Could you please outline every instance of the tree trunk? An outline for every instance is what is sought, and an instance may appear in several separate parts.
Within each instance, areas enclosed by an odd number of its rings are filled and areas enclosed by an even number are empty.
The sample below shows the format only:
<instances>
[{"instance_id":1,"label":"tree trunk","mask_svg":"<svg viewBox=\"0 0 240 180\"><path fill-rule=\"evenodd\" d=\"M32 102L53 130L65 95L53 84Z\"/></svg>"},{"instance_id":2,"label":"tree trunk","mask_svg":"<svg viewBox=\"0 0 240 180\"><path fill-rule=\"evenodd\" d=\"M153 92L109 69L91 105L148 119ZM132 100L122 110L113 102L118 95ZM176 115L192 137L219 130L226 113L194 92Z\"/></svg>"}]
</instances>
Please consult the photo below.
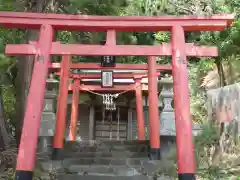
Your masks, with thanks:
<instances>
[{"instance_id":1,"label":"tree trunk","mask_svg":"<svg viewBox=\"0 0 240 180\"><path fill-rule=\"evenodd\" d=\"M18 74L17 72L16 83L17 90L16 95L16 124L16 132L15 136L17 145L19 145L21 136L21 133L23 122L25 112L26 102L30 85L31 81L32 72L34 63L34 56L20 56L17 62ZM34 12L43 12L45 8L45 0L35 0L35 3L32 3L31 9L27 11ZM39 30L29 30L28 32L27 30L26 43L30 41L37 41L38 39L38 34Z\"/></svg>"},{"instance_id":2,"label":"tree trunk","mask_svg":"<svg viewBox=\"0 0 240 180\"><path fill-rule=\"evenodd\" d=\"M215 63L217 67L219 77L220 81L220 87L226 86L227 85L225 76L223 68L222 61L221 60L217 58L215 61Z\"/></svg>"},{"instance_id":3,"label":"tree trunk","mask_svg":"<svg viewBox=\"0 0 240 180\"><path fill-rule=\"evenodd\" d=\"M10 138L10 137L7 131L6 125L5 112L3 103L2 94L2 90L0 87L0 150L5 150L6 146L7 148L9 144L11 139Z\"/></svg>"}]
</instances>

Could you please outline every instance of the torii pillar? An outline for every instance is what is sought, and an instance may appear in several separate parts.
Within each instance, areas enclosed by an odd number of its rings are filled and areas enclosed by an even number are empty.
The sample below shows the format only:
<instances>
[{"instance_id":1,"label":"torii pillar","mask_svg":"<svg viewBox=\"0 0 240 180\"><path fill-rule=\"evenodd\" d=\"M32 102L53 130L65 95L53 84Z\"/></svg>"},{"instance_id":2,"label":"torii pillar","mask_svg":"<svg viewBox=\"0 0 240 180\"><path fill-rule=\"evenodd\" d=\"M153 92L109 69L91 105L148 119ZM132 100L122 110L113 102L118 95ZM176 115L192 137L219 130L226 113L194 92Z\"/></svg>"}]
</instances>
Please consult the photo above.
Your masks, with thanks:
<instances>
[{"instance_id":1,"label":"torii pillar","mask_svg":"<svg viewBox=\"0 0 240 180\"><path fill-rule=\"evenodd\" d=\"M69 79L68 75L71 63L71 56L64 56L63 55L61 64L60 81L60 86L57 104L56 123L55 133L54 137L53 148L52 157L51 157L53 160L62 159L62 155L64 144L64 140L66 124L67 107L68 89L69 83Z\"/></svg>"},{"instance_id":2,"label":"torii pillar","mask_svg":"<svg viewBox=\"0 0 240 180\"><path fill-rule=\"evenodd\" d=\"M79 93L80 79L78 78L73 78L73 87L72 102L71 113L71 117L69 131L69 141L76 141L77 129L78 114L79 110L78 106L79 104Z\"/></svg>"},{"instance_id":3,"label":"torii pillar","mask_svg":"<svg viewBox=\"0 0 240 180\"><path fill-rule=\"evenodd\" d=\"M160 141L160 116L158 106L158 98L157 79L158 75L157 77L156 67L157 65L155 56L149 56L148 59L148 88L149 112L149 117L150 137L150 159L155 160L160 160L161 156Z\"/></svg>"},{"instance_id":4,"label":"torii pillar","mask_svg":"<svg viewBox=\"0 0 240 180\"><path fill-rule=\"evenodd\" d=\"M179 25L172 26L172 69L173 77L174 105L175 112L176 134L177 152L178 174L179 180L195 180L195 159L193 142L192 135L192 125L190 113L190 103L188 83L188 73L187 66L186 47L185 40L184 31L183 27Z\"/></svg>"},{"instance_id":5,"label":"torii pillar","mask_svg":"<svg viewBox=\"0 0 240 180\"><path fill-rule=\"evenodd\" d=\"M138 140L145 140L145 128L144 117L143 106L142 93L141 80L143 79L139 78L136 78L135 81L136 89L135 87L136 101L136 107L137 117L138 133Z\"/></svg>"},{"instance_id":6,"label":"torii pillar","mask_svg":"<svg viewBox=\"0 0 240 180\"><path fill-rule=\"evenodd\" d=\"M29 90L29 94L27 98L27 103L24 118L20 144L18 153L16 170L15 177L16 180L33 180L33 171L35 166L36 156L37 143L38 139L43 106L44 101L44 97L46 85L46 80L48 73L48 67L50 60L50 54L54 32L53 26L46 24L41 25L38 42L36 46L38 50L35 57L33 70L30 88Z\"/></svg>"}]
</instances>

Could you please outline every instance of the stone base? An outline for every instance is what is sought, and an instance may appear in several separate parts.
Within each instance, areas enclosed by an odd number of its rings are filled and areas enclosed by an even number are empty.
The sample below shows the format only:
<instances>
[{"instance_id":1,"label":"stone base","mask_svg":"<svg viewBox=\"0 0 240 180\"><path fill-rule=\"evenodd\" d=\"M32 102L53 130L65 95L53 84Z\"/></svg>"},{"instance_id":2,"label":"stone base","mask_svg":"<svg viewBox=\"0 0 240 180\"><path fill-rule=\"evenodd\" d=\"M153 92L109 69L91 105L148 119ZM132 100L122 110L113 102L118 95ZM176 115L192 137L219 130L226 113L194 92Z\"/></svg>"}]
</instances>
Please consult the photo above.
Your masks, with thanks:
<instances>
[{"instance_id":1,"label":"stone base","mask_svg":"<svg viewBox=\"0 0 240 180\"><path fill-rule=\"evenodd\" d=\"M33 172L31 171L25 171L17 170L15 174L15 180L33 180Z\"/></svg>"},{"instance_id":2,"label":"stone base","mask_svg":"<svg viewBox=\"0 0 240 180\"><path fill-rule=\"evenodd\" d=\"M161 160L161 149L159 148L150 148L149 156L150 160Z\"/></svg>"},{"instance_id":3,"label":"stone base","mask_svg":"<svg viewBox=\"0 0 240 180\"><path fill-rule=\"evenodd\" d=\"M64 159L63 152L64 154L64 149L60 148L53 148L51 158L51 160L63 160Z\"/></svg>"},{"instance_id":4,"label":"stone base","mask_svg":"<svg viewBox=\"0 0 240 180\"><path fill-rule=\"evenodd\" d=\"M196 180L195 175L191 173L183 173L185 174L181 173L183 174L178 174L178 179L181 180Z\"/></svg>"}]
</instances>

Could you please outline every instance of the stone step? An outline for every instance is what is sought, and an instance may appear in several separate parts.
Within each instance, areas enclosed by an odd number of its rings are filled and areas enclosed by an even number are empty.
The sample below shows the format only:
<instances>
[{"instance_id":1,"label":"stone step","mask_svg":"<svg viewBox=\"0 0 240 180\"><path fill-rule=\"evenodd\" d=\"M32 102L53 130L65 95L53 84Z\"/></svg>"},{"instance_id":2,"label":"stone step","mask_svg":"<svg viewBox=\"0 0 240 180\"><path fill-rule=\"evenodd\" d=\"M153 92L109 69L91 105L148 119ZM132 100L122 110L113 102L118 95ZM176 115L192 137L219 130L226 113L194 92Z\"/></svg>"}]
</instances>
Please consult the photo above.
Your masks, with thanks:
<instances>
[{"instance_id":1,"label":"stone step","mask_svg":"<svg viewBox=\"0 0 240 180\"><path fill-rule=\"evenodd\" d=\"M113 174L120 175L125 173L126 174L132 173L137 174L150 175L155 172L164 165L161 161L157 161L141 160L140 164L139 161L134 163L134 162L123 164L119 163L105 164L107 165L95 163L96 164L89 164L80 163L76 161L50 161L37 163L41 165L39 166L43 172L53 172L64 173L68 172L68 174L74 174L78 173L87 174L98 173Z\"/></svg>"},{"instance_id":2,"label":"stone step","mask_svg":"<svg viewBox=\"0 0 240 180\"><path fill-rule=\"evenodd\" d=\"M146 176L141 175L131 176L110 176L97 174L95 175L59 175L57 176L57 180L71 180L69 179L74 180L148 180L148 177Z\"/></svg>"},{"instance_id":3,"label":"stone step","mask_svg":"<svg viewBox=\"0 0 240 180\"><path fill-rule=\"evenodd\" d=\"M64 173L69 172L70 174L81 173L83 174L90 173L115 173L115 174L135 172L135 174L143 173L144 172L141 164L136 164L132 163L132 165L110 164L106 165L94 164L77 164L75 163L69 164L65 162L65 163L61 161L50 161L46 162L37 163L39 164L38 166L42 172L53 172Z\"/></svg>"},{"instance_id":4,"label":"stone step","mask_svg":"<svg viewBox=\"0 0 240 180\"><path fill-rule=\"evenodd\" d=\"M118 145L125 146L130 146L145 145L149 145L149 141L147 140L143 141L135 140L91 140L87 141L83 141L79 142L75 141L70 141L66 142L66 146L70 145L70 146L74 145L83 146L94 146L98 145L96 146L103 144L106 146L120 146Z\"/></svg>"},{"instance_id":5,"label":"stone step","mask_svg":"<svg viewBox=\"0 0 240 180\"><path fill-rule=\"evenodd\" d=\"M71 166L90 166L94 165L103 166L122 166L135 167L140 166L149 160L146 158L136 158L124 159L100 158L86 158L76 159L70 158L72 159L65 159L61 161L44 161L40 162L41 166L41 170L42 169L45 171L47 171L55 169L55 170L63 168L68 168Z\"/></svg>"},{"instance_id":6,"label":"stone step","mask_svg":"<svg viewBox=\"0 0 240 180\"><path fill-rule=\"evenodd\" d=\"M110 152L75 152L69 153L65 152L63 156L64 156L64 158L74 157L74 158L91 157L120 157L133 158L137 158L148 157L148 152L137 152L121 151L112 151Z\"/></svg>"},{"instance_id":7,"label":"stone step","mask_svg":"<svg viewBox=\"0 0 240 180\"><path fill-rule=\"evenodd\" d=\"M73 144L69 145L66 145L64 149L65 151L70 152L100 152L98 151L104 152L119 151L123 151L140 152L148 152L149 150L149 146L144 144L132 146L133 145L111 145L101 144L93 146L84 146L80 144Z\"/></svg>"},{"instance_id":8,"label":"stone step","mask_svg":"<svg viewBox=\"0 0 240 180\"><path fill-rule=\"evenodd\" d=\"M56 172L57 179L62 180L79 180L77 179L86 180L102 180L111 180L115 180L121 179L126 180L131 179L142 180L146 180L148 179L147 175L150 176L160 167L162 161L149 161L149 141L83 141L81 142L67 142L64 149L62 156L64 160L58 161L52 161L47 158L43 158L42 160L38 160L38 164L41 168L43 172Z\"/></svg>"},{"instance_id":9,"label":"stone step","mask_svg":"<svg viewBox=\"0 0 240 180\"><path fill-rule=\"evenodd\" d=\"M65 151L64 158L74 157L76 158L89 157L112 157L115 155L111 152L80 152L66 153Z\"/></svg>"},{"instance_id":10,"label":"stone step","mask_svg":"<svg viewBox=\"0 0 240 180\"><path fill-rule=\"evenodd\" d=\"M74 146L81 147L94 147L99 146L114 147L118 146L119 148L119 146L124 147L128 147L149 146L149 143L137 143L127 144L115 143L117 144L110 142L112 141L106 142L108 141L100 141L91 143L87 142L74 142L68 141L70 142L66 142L65 145L66 147L70 146L70 147Z\"/></svg>"},{"instance_id":11,"label":"stone step","mask_svg":"<svg viewBox=\"0 0 240 180\"><path fill-rule=\"evenodd\" d=\"M84 158L68 158L63 160L62 163L66 165L93 165L91 164L98 165L130 165L128 166L135 165L140 165L144 162L148 161L148 157L142 158L135 158L113 157L104 157L106 158L98 157L92 157L88 158L86 157Z\"/></svg>"},{"instance_id":12,"label":"stone step","mask_svg":"<svg viewBox=\"0 0 240 180\"><path fill-rule=\"evenodd\" d=\"M147 145L149 144L149 140L139 141L141 140L121 140L123 141L119 140L105 140L101 142L105 144L120 145L131 145L135 146L133 145L138 145L142 144Z\"/></svg>"},{"instance_id":13,"label":"stone step","mask_svg":"<svg viewBox=\"0 0 240 180\"><path fill-rule=\"evenodd\" d=\"M123 175L128 176L141 175L142 173L142 171L141 166L136 166L132 167L126 166L107 166L93 165L89 166L77 165L71 165L68 169L70 172L84 175L90 175L99 174L112 175L119 176Z\"/></svg>"},{"instance_id":14,"label":"stone step","mask_svg":"<svg viewBox=\"0 0 240 180\"><path fill-rule=\"evenodd\" d=\"M130 177L134 179L135 179L136 176L140 178L143 178L140 176L148 176L149 178L158 170L163 168L161 165L150 162L150 164L148 163L143 166L139 167L139 166L132 167L124 166L105 166L93 165L89 166L79 165L73 165L66 168L59 169L54 171L54 178L57 174L58 179L63 180L68 178L72 180L72 178L80 178L83 176L101 176L99 177L106 176L104 177L108 179L108 178L113 176L118 177L123 177L123 176L127 178ZM46 172L41 174L42 179L46 179L52 180L49 176L49 172ZM171 178L163 176L158 180L170 180ZM154 164L155 167L151 166ZM149 166L151 167L146 167Z\"/></svg>"}]
</instances>

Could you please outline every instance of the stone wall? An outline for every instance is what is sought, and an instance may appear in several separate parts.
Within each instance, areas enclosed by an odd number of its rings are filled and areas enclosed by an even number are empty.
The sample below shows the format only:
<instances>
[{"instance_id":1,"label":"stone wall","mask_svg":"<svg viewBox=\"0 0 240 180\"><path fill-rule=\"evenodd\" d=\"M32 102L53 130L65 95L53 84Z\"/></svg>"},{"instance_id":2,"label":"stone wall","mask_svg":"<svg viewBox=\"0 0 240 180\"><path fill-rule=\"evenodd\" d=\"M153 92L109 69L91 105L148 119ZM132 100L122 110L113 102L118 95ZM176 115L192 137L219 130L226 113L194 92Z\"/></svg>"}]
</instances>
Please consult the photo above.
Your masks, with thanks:
<instances>
[{"instance_id":1,"label":"stone wall","mask_svg":"<svg viewBox=\"0 0 240 180\"><path fill-rule=\"evenodd\" d=\"M230 127L224 129L228 129L228 134L232 134L235 136L240 134L240 112L239 108L240 100L240 84L236 82L236 84L229 85L221 88L213 89L207 91L207 100L208 104L207 108L208 112L208 118L211 122L211 120L218 121L224 123L226 127Z\"/></svg>"}]
</instances>

